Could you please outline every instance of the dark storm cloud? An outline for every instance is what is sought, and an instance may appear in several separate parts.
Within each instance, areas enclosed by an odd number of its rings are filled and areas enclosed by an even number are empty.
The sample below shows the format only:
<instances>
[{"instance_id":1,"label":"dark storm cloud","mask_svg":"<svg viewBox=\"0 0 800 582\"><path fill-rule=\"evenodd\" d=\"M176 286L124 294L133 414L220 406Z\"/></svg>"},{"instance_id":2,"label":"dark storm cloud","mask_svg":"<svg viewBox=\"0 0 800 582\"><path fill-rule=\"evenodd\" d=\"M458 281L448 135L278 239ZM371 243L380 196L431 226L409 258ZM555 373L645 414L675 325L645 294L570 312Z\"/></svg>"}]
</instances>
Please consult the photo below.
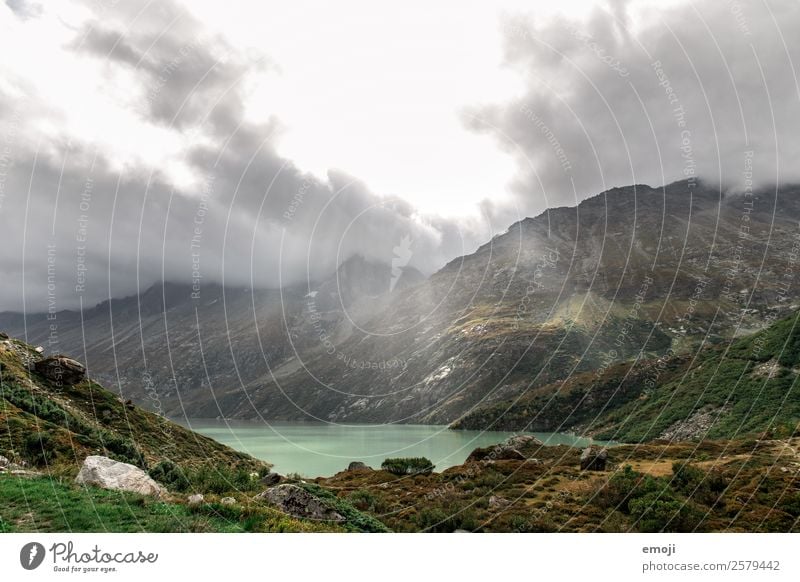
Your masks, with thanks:
<instances>
[{"instance_id":1,"label":"dark storm cloud","mask_svg":"<svg viewBox=\"0 0 800 582\"><path fill-rule=\"evenodd\" d=\"M462 240L462 230L455 222L418 216L407 202L379 197L364 184L342 172L332 171L325 182L305 173L275 152L275 139L281 124L274 120L259 126L244 121L240 84L241 76L266 62L244 59L219 39L202 36L202 27L174 6L158 4L166 13L153 6L125 3L124 11L105 8L91 27L81 32L67 49L106 60L112 79L117 66L134 71L145 90L135 107L144 122L199 136L186 150L185 162L198 185L178 190L169 180L169 168L149 169L127 166L121 171L107 152L85 143L36 145L18 140L3 177L2 215L16 218L6 226L0 256L5 276L0 282L0 309L37 311L91 305L104 299L131 294L161 280L265 287L312 282L330 274L343 261L356 254L390 264L396 247L405 236L411 240L411 265L429 273L454 256L472 251L485 235L473 230Z\"/></svg>"},{"instance_id":2,"label":"dark storm cloud","mask_svg":"<svg viewBox=\"0 0 800 582\"><path fill-rule=\"evenodd\" d=\"M504 23L507 64L524 77L526 91L514 101L473 110L469 123L477 130L495 134L502 146L519 160L519 170L513 186L528 215L552 206L567 205L611 187L639 183L658 185L694 176L722 184L726 188L744 188L751 159L755 185L799 181L797 123L800 118L800 90L797 82L800 63L800 37L794 33L800 25L800 4L794 0L762 2L722 2L707 0L660 12L641 30L631 32L627 2L615 1L609 13L597 8L585 22L577 23L562 19L539 23L534 15L507 19ZM503 216L505 208L492 208L496 216Z\"/></svg>"}]
</instances>

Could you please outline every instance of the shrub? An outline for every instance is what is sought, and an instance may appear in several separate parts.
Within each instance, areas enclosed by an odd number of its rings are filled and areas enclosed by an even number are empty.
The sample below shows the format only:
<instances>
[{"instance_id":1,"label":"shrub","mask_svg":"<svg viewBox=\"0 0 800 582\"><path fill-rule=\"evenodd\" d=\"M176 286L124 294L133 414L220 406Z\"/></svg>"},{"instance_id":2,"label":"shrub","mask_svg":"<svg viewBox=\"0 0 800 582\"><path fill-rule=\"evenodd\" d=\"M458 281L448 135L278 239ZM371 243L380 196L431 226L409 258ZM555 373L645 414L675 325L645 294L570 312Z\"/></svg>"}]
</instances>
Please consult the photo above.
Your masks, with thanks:
<instances>
[{"instance_id":1,"label":"shrub","mask_svg":"<svg viewBox=\"0 0 800 582\"><path fill-rule=\"evenodd\" d=\"M147 463L143 453L131 440L103 431L99 437L108 454L111 458L137 466L147 470Z\"/></svg>"},{"instance_id":2,"label":"shrub","mask_svg":"<svg viewBox=\"0 0 800 582\"><path fill-rule=\"evenodd\" d=\"M698 468L687 463L675 462L672 467L673 473L672 485L674 489L690 497L694 500L709 505L715 504L727 487L728 482L720 471L714 470L707 473Z\"/></svg>"},{"instance_id":3,"label":"shrub","mask_svg":"<svg viewBox=\"0 0 800 582\"><path fill-rule=\"evenodd\" d=\"M474 512L470 509L462 508L454 504L445 505L423 508L417 515L415 520L420 529L431 532L446 533L460 529L472 531L478 528L477 521Z\"/></svg>"},{"instance_id":4,"label":"shrub","mask_svg":"<svg viewBox=\"0 0 800 582\"><path fill-rule=\"evenodd\" d=\"M165 485L169 488L178 491L184 491L189 489L190 483L184 471L176 464L170 460L166 459L158 462L149 472L149 475L155 480Z\"/></svg>"},{"instance_id":5,"label":"shrub","mask_svg":"<svg viewBox=\"0 0 800 582\"><path fill-rule=\"evenodd\" d=\"M677 499L669 491L660 493L652 492L630 501L630 514L638 520L638 529L647 532L691 532L702 522L702 513L691 504Z\"/></svg>"},{"instance_id":6,"label":"shrub","mask_svg":"<svg viewBox=\"0 0 800 582\"><path fill-rule=\"evenodd\" d=\"M47 432L36 432L27 436L25 440L25 447L29 458L32 464L40 466L49 464L53 456L53 439L51 433Z\"/></svg>"},{"instance_id":7,"label":"shrub","mask_svg":"<svg viewBox=\"0 0 800 582\"><path fill-rule=\"evenodd\" d=\"M630 513L630 502L651 493L661 493L668 488L666 484L650 476L635 471L628 464L622 471L614 474L600 490L595 498L595 502L602 507L618 509L624 513Z\"/></svg>"},{"instance_id":8,"label":"shrub","mask_svg":"<svg viewBox=\"0 0 800 582\"><path fill-rule=\"evenodd\" d=\"M370 491L363 489L359 489L350 494L349 499L350 502L353 506L362 511L375 511L376 501L374 496Z\"/></svg>"},{"instance_id":9,"label":"shrub","mask_svg":"<svg viewBox=\"0 0 800 582\"><path fill-rule=\"evenodd\" d=\"M406 475L429 474L433 471L434 465L430 460L424 457L417 457L415 458L389 458L384 461L381 466L382 470L387 471L396 475Z\"/></svg>"}]
</instances>

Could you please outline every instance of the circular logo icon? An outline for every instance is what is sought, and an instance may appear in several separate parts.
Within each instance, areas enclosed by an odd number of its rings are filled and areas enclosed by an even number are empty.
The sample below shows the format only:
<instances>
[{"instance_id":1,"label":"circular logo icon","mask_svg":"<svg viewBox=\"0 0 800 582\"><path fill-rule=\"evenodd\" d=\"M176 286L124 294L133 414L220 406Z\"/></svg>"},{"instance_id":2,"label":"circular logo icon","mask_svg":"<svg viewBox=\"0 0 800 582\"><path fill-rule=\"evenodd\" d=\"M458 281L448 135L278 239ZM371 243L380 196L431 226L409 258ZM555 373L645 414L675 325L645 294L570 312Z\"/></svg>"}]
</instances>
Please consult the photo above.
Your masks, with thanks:
<instances>
[{"instance_id":1,"label":"circular logo icon","mask_svg":"<svg viewBox=\"0 0 800 582\"><path fill-rule=\"evenodd\" d=\"M33 570L39 567L42 563L45 557L45 549L43 545L37 542L30 542L23 546L20 552L20 562L23 568L27 570Z\"/></svg>"}]
</instances>

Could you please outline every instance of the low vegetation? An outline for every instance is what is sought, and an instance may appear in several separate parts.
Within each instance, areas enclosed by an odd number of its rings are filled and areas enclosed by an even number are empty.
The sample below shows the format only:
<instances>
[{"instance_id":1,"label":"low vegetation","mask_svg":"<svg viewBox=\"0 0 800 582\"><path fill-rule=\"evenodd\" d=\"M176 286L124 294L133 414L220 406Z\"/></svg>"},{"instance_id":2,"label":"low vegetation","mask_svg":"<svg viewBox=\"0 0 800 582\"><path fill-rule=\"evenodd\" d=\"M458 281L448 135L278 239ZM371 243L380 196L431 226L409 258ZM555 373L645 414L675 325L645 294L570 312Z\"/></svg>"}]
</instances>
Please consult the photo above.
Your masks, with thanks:
<instances>
[{"instance_id":1,"label":"low vegetation","mask_svg":"<svg viewBox=\"0 0 800 582\"><path fill-rule=\"evenodd\" d=\"M424 457L418 457L414 458L387 458L382 464L381 469L396 475L406 475L429 474L433 471L434 467L433 463L428 459Z\"/></svg>"}]
</instances>

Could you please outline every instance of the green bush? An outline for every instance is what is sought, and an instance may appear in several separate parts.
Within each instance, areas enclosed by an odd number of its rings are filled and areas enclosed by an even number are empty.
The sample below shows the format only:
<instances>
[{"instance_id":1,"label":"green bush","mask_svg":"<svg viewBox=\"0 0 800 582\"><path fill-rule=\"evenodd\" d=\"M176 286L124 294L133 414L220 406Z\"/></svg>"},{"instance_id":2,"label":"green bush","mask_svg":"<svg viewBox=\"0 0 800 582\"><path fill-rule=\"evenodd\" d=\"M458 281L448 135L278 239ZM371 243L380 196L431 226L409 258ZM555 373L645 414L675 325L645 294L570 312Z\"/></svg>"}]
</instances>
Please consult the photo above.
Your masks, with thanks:
<instances>
[{"instance_id":1,"label":"green bush","mask_svg":"<svg viewBox=\"0 0 800 582\"><path fill-rule=\"evenodd\" d=\"M687 463L675 462L672 467L673 475L671 483L673 488L696 501L708 505L712 505L718 502L720 497L727 487L728 482L720 471L712 470L707 473L700 469Z\"/></svg>"},{"instance_id":2,"label":"green bush","mask_svg":"<svg viewBox=\"0 0 800 582\"><path fill-rule=\"evenodd\" d=\"M166 459L158 462L149 472L149 475L158 482L167 486L167 487L176 491L185 491L189 488L190 483L184 471L176 464L170 460Z\"/></svg>"},{"instance_id":3,"label":"green bush","mask_svg":"<svg viewBox=\"0 0 800 582\"><path fill-rule=\"evenodd\" d=\"M382 470L387 471L396 475L406 475L429 474L433 471L434 467L433 463L428 459L424 457L418 457L414 458L389 458L384 461L381 466Z\"/></svg>"},{"instance_id":4,"label":"green bush","mask_svg":"<svg viewBox=\"0 0 800 582\"><path fill-rule=\"evenodd\" d=\"M260 487L259 481L250 477L250 471L244 468L236 467L202 465L186 472L186 476L192 489L200 492L221 494L233 491L253 491Z\"/></svg>"},{"instance_id":5,"label":"green bush","mask_svg":"<svg viewBox=\"0 0 800 582\"><path fill-rule=\"evenodd\" d=\"M702 522L702 513L691 504L675 498L669 491L663 493L650 492L643 496L630 501L630 512L632 517L636 518L638 529L645 532L691 532Z\"/></svg>"},{"instance_id":6,"label":"green bush","mask_svg":"<svg viewBox=\"0 0 800 582\"><path fill-rule=\"evenodd\" d=\"M376 504L375 496L369 491L364 489L359 489L350 494L349 501L353 506L362 511L374 511Z\"/></svg>"},{"instance_id":7,"label":"green bush","mask_svg":"<svg viewBox=\"0 0 800 582\"><path fill-rule=\"evenodd\" d=\"M42 466L49 464L52 460L53 456L53 438L51 433L47 432L36 432L27 436L25 440L25 446L29 459L33 465Z\"/></svg>"},{"instance_id":8,"label":"green bush","mask_svg":"<svg viewBox=\"0 0 800 582\"><path fill-rule=\"evenodd\" d=\"M445 533L452 532L459 529L470 531L474 531L478 527L478 523L474 513L471 509L463 508L453 504L447 504L445 505L423 508L417 515L415 519L418 526L421 530L432 532Z\"/></svg>"},{"instance_id":9,"label":"green bush","mask_svg":"<svg viewBox=\"0 0 800 582\"><path fill-rule=\"evenodd\" d=\"M620 472L615 473L599 491L594 502L602 507L616 509L624 513L630 513L630 503L634 500L645 496L651 493L663 493L667 488L666 484L650 476L635 471L628 465Z\"/></svg>"}]
</instances>

